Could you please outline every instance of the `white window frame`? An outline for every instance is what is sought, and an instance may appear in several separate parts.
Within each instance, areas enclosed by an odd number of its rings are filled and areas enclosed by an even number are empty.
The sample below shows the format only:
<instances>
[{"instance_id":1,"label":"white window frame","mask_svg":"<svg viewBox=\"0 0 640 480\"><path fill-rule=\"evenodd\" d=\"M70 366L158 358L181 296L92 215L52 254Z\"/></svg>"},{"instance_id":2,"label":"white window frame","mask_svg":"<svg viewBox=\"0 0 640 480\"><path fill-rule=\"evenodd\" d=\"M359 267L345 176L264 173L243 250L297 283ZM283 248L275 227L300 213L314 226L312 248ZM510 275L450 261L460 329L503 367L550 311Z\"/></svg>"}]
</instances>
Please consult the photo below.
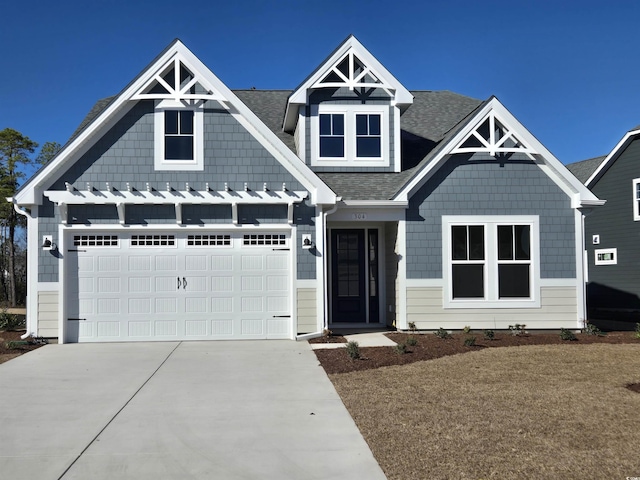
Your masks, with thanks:
<instances>
[{"instance_id":1,"label":"white window frame","mask_svg":"<svg viewBox=\"0 0 640 480\"><path fill-rule=\"evenodd\" d=\"M180 101L168 100L164 100L156 103L154 114L154 166L156 171L200 171L204 170L204 137L203 133L204 127L204 116L202 104L194 105ZM165 110L190 110L194 112L194 160L169 160L165 159Z\"/></svg>"},{"instance_id":2,"label":"white window frame","mask_svg":"<svg viewBox=\"0 0 640 480\"><path fill-rule=\"evenodd\" d=\"M442 216L442 238L443 278L444 282L443 304L444 308L540 308L540 255L539 216L500 216ZM471 226L479 225L484 226L485 243L484 298L458 299L453 299L453 290L452 265L456 262L452 260L451 226ZM530 229L531 240L530 251L530 298L499 298L498 283L499 279L498 272L499 263L506 263L498 260L498 226L506 225L528 225Z\"/></svg>"},{"instance_id":3,"label":"white window frame","mask_svg":"<svg viewBox=\"0 0 640 480\"><path fill-rule=\"evenodd\" d=\"M633 213L633 217L634 221L640 221L640 178L635 178L637 179L633 179L632 183Z\"/></svg>"},{"instance_id":4,"label":"white window frame","mask_svg":"<svg viewBox=\"0 0 640 480\"><path fill-rule=\"evenodd\" d=\"M605 249L594 249L594 265L616 265L618 256L617 255L617 248L609 248ZM608 254L613 254L613 260L600 260L598 255L605 255Z\"/></svg>"},{"instance_id":5,"label":"white window frame","mask_svg":"<svg viewBox=\"0 0 640 480\"><path fill-rule=\"evenodd\" d=\"M389 105L354 105L332 104L311 105L310 139L311 149L311 166L347 167L367 167L371 166L380 167L390 165L390 154L389 149L391 133L389 129ZM320 136L319 119L320 114L344 114L344 136L345 142L344 149L345 157L320 157ZM356 157L357 138L356 131L356 118L357 114L379 114L381 122L380 126L381 150L381 157Z\"/></svg>"}]
</instances>

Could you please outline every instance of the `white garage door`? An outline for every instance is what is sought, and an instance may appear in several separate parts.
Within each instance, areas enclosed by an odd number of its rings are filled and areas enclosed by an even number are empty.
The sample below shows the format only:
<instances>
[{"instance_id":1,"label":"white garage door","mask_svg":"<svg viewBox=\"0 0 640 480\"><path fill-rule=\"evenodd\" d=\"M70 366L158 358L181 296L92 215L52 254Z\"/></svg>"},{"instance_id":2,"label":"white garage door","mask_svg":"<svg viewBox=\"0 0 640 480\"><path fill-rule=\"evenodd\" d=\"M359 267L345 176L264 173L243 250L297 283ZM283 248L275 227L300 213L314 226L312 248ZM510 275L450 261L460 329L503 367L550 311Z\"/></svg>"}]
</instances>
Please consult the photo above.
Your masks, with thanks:
<instances>
[{"instance_id":1,"label":"white garage door","mask_svg":"<svg viewBox=\"0 0 640 480\"><path fill-rule=\"evenodd\" d=\"M72 234L69 239L65 268L66 332L66 342L170 340L236 339L290 338L291 326L290 235L282 233L250 233L173 234L147 232L136 234Z\"/></svg>"}]
</instances>

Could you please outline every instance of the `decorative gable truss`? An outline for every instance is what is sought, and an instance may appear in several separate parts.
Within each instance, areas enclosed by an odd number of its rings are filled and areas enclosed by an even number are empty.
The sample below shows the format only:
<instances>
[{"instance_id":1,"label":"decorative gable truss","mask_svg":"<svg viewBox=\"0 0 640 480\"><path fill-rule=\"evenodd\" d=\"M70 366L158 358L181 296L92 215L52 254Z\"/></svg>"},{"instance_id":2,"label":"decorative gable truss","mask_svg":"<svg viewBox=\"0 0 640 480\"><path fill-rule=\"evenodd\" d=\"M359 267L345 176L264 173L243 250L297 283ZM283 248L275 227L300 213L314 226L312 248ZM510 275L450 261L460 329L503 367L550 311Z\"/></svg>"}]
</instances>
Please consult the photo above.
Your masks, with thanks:
<instances>
[{"instance_id":1,"label":"decorative gable truss","mask_svg":"<svg viewBox=\"0 0 640 480\"><path fill-rule=\"evenodd\" d=\"M493 157L502 156L502 154L519 153L525 154L529 159L534 160L533 155L540 153L530 145L523 139L500 118L495 111L489 111L476 125L460 142L455 145L451 151L452 154L461 153L487 153Z\"/></svg>"},{"instance_id":2,"label":"decorative gable truss","mask_svg":"<svg viewBox=\"0 0 640 480\"><path fill-rule=\"evenodd\" d=\"M132 95L131 100L153 99L158 100L173 100L177 102L190 102L212 100L223 102L227 99L222 95L199 74L195 68L191 67L183 56L178 53L156 71L147 82Z\"/></svg>"},{"instance_id":3,"label":"decorative gable truss","mask_svg":"<svg viewBox=\"0 0 640 480\"><path fill-rule=\"evenodd\" d=\"M336 87L337 88L345 87L352 91L357 88L382 88L390 97L394 97L395 87L384 81L377 75L372 68L364 63L356 54L353 50L350 50L330 68L327 74L311 85L311 89Z\"/></svg>"}]
</instances>

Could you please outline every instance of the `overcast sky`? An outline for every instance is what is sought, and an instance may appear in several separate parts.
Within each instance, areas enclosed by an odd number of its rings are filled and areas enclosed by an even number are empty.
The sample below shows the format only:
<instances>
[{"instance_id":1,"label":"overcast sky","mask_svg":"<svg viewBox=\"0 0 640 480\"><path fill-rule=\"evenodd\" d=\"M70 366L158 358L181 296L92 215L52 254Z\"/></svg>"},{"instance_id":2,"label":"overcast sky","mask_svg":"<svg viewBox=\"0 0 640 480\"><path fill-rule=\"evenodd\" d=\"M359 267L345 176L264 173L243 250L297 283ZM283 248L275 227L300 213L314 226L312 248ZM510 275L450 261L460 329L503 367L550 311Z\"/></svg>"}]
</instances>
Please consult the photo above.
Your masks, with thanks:
<instances>
[{"instance_id":1,"label":"overcast sky","mask_svg":"<svg viewBox=\"0 0 640 480\"><path fill-rule=\"evenodd\" d=\"M214 1L145 1L27 1L3 2L0 31L0 129L12 127L40 143L55 141L64 144L97 99L116 94L177 36L230 88L293 89L351 33L409 90L448 90L483 100L494 94L563 164L607 154L628 130L640 124L640 66L636 50L640 44L640 2L636 0L612 1L575 0L503 1L336 1L332 0L271 2L254 0Z\"/></svg>"}]
</instances>

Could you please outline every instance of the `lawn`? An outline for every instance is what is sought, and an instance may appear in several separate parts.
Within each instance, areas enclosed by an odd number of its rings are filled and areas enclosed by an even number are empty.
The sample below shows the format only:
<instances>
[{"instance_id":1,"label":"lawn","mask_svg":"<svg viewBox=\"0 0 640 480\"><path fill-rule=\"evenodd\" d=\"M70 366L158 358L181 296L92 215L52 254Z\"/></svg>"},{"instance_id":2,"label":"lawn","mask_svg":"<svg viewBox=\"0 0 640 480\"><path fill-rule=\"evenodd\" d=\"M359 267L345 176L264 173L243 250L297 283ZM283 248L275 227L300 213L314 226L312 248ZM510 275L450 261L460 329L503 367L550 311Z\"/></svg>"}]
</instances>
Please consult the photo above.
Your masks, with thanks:
<instances>
[{"instance_id":1,"label":"lawn","mask_svg":"<svg viewBox=\"0 0 640 480\"><path fill-rule=\"evenodd\" d=\"M640 342L611 344L603 343L578 343L471 349L466 353L405 364L345 373L329 374L330 378L389 480L432 479L588 479L623 479L629 476L640 476L640 394L628 389L627 385L640 382Z\"/></svg>"}]
</instances>

